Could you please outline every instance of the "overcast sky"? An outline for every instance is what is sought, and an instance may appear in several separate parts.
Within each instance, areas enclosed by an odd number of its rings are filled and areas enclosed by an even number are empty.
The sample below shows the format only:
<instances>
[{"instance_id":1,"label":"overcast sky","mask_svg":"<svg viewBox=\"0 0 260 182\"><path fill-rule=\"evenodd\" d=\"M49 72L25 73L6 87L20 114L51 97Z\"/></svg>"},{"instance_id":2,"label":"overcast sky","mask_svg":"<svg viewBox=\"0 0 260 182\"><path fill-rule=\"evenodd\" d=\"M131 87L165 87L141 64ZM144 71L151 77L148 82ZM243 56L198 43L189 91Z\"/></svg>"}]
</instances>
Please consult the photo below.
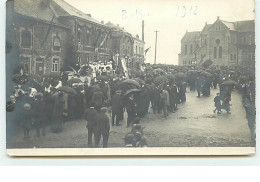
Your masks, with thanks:
<instances>
[{"instance_id":1,"label":"overcast sky","mask_svg":"<svg viewBox=\"0 0 260 182\"><path fill-rule=\"evenodd\" d=\"M155 41L155 30L161 31L158 33L157 56L157 63L178 64L178 55L180 52L180 42L186 31L201 31L207 21L210 24L214 23L219 15L221 20L230 21L254 20L254 0L172 0L64 0L83 12L91 14L93 18L99 21L104 20L106 22L110 21L123 27L129 32L134 35L138 34L141 39L142 28L141 30L142 20L145 20L145 36L146 48L151 47L146 56L146 62L150 63L154 63Z\"/></svg>"}]
</instances>

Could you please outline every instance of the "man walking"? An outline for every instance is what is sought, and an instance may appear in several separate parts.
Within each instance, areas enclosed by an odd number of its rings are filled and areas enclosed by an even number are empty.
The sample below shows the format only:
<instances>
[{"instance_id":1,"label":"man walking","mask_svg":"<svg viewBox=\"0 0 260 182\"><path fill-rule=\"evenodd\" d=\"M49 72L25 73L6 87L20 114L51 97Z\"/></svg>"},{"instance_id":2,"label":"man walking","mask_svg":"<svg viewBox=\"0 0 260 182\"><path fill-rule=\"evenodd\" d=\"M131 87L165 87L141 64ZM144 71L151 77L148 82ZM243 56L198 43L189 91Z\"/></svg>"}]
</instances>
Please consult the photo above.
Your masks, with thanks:
<instances>
[{"instance_id":1,"label":"man walking","mask_svg":"<svg viewBox=\"0 0 260 182\"><path fill-rule=\"evenodd\" d=\"M95 119L96 115L97 115L97 111L93 108L95 107L91 107L87 109L86 108L85 115L85 119L87 120L87 124L86 127L88 130L88 147L91 148L93 147L92 142L92 137L95 131L95 130L97 123Z\"/></svg>"},{"instance_id":2,"label":"man walking","mask_svg":"<svg viewBox=\"0 0 260 182\"><path fill-rule=\"evenodd\" d=\"M106 114L107 108L103 107L102 107L98 113L96 115L95 119L97 123L96 130L94 136L95 134L95 147L98 148L99 146L100 140L102 135L103 141L103 148L107 148L108 144L109 133L110 129L109 119Z\"/></svg>"},{"instance_id":3,"label":"man walking","mask_svg":"<svg viewBox=\"0 0 260 182\"><path fill-rule=\"evenodd\" d=\"M119 126L119 122L123 119L123 103L121 97L121 90L117 90L115 95L113 96L111 101L112 109L112 126L114 126L114 121L116 116L116 126Z\"/></svg>"}]
</instances>

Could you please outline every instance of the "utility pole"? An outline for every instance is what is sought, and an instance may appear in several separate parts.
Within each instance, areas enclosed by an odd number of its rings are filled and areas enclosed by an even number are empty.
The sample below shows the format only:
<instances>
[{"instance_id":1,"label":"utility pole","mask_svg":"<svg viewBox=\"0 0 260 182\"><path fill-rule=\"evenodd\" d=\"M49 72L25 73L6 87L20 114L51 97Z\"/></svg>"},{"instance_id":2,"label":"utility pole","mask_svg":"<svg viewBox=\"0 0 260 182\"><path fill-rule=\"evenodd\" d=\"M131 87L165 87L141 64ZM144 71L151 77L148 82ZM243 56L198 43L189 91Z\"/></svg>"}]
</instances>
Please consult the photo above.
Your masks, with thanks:
<instances>
[{"instance_id":1,"label":"utility pole","mask_svg":"<svg viewBox=\"0 0 260 182\"><path fill-rule=\"evenodd\" d=\"M154 64L156 64L156 60L157 46L157 33L160 31L155 31L156 33L155 46L155 57Z\"/></svg>"}]
</instances>

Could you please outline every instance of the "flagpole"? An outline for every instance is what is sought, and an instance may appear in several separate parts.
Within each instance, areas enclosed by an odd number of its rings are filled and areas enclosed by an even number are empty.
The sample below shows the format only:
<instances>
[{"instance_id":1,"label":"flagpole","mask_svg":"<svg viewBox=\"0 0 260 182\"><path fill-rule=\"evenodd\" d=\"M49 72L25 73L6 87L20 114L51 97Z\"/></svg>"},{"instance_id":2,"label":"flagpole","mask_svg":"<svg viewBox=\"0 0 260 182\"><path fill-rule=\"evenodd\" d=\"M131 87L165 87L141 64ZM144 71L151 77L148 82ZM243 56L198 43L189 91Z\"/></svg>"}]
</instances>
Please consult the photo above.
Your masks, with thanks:
<instances>
[{"instance_id":1,"label":"flagpole","mask_svg":"<svg viewBox=\"0 0 260 182\"><path fill-rule=\"evenodd\" d=\"M156 33L155 46L155 55L154 64L156 64L156 60L157 46L157 33L160 31L155 31Z\"/></svg>"}]
</instances>

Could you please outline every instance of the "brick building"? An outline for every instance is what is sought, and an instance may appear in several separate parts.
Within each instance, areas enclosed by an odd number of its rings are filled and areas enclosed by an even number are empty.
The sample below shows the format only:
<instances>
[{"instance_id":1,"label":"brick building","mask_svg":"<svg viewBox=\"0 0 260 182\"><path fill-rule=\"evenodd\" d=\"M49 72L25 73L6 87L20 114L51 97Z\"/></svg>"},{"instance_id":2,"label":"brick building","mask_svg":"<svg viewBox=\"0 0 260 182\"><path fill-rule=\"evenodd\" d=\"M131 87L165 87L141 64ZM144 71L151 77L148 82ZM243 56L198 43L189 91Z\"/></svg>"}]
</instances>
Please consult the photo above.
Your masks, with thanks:
<instances>
[{"instance_id":1,"label":"brick building","mask_svg":"<svg viewBox=\"0 0 260 182\"><path fill-rule=\"evenodd\" d=\"M241 21L235 22L229 22L222 20L218 17L216 21L212 24L207 24L207 22L201 32L186 32L182 40L181 45L181 52L179 55L179 65L186 65L203 62L205 60L209 59L213 61L213 64L224 65L254 65L255 61L255 24L254 20Z\"/></svg>"},{"instance_id":2,"label":"brick building","mask_svg":"<svg viewBox=\"0 0 260 182\"><path fill-rule=\"evenodd\" d=\"M58 21L58 17L54 14L50 6L43 1L39 0L24 0L20 1L8 1L8 12L12 14L9 20L13 23L6 30L11 34L7 35L7 41L11 42L13 49L12 56L12 66L11 70L14 70L18 67L22 69L23 73L32 74L37 74L39 75L48 74L52 72L59 72L63 66L65 58L65 53L67 49L67 36L69 28Z\"/></svg>"}]
</instances>

